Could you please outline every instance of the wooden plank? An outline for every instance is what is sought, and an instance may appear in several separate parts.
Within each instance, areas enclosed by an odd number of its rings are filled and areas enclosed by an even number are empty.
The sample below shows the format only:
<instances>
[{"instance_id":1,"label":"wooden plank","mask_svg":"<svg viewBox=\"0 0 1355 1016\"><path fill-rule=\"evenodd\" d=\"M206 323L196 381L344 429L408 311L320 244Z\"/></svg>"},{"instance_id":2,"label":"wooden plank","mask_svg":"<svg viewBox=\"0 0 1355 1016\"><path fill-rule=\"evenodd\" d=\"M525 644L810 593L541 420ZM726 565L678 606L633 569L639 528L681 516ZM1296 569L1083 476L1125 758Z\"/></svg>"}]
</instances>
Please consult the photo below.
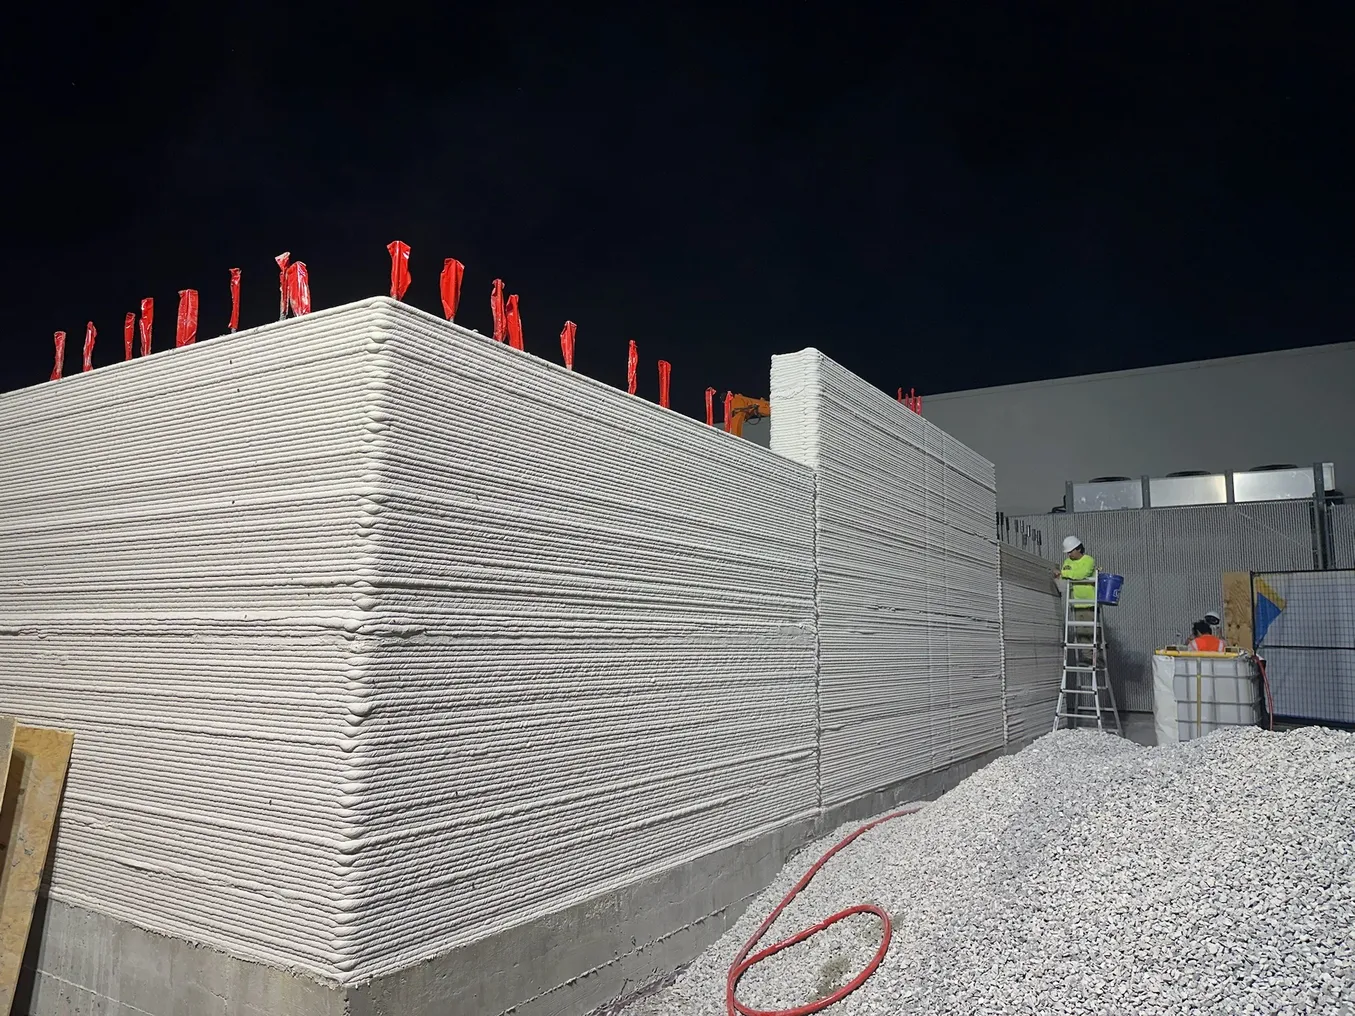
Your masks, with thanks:
<instances>
[{"instance_id":1,"label":"wooden plank","mask_svg":"<svg viewBox=\"0 0 1355 1016\"><path fill-rule=\"evenodd\" d=\"M1225 572L1222 579L1224 636L1227 645L1254 650L1253 623L1253 609L1251 587L1251 576L1249 572Z\"/></svg>"},{"instance_id":2,"label":"wooden plank","mask_svg":"<svg viewBox=\"0 0 1355 1016\"><path fill-rule=\"evenodd\" d=\"M47 858L75 736L67 731L16 725L7 781L0 810L0 1016L10 1015L39 888Z\"/></svg>"}]
</instances>

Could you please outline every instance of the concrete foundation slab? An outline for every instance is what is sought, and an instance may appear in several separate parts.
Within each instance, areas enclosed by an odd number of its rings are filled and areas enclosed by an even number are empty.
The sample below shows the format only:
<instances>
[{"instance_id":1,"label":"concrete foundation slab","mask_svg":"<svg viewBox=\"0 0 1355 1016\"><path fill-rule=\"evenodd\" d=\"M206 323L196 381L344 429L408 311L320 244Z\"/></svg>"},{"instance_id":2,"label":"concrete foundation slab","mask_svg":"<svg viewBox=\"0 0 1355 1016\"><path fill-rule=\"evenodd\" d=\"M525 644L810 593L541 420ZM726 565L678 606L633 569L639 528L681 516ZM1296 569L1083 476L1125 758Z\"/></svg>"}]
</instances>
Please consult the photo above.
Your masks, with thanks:
<instances>
[{"instance_id":1,"label":"concrete foundation slab","mask_svg":"<svg viewBox=\"0 0 1355 1016\"><path fill-rule=\"evenodd\" d=\"M125 922L43 897L36 910L14 1006L14 1016L237 1016L345 1016L347 1004L338 985L326 985L307 976L246 961L206 947L155 934Z\"/></svg>"},{"instance_id":2,"label":"concrete foundation slab","mask_svg":"<svg viewBox=\"0 0 1355 1016\"><path fill-rule=\"evenodd\" d=\"M812 819L789 823L759 837L712 853L651 878L362 985L341 985L239 959L205 947L157 935L113 918L45 898L38 904L15 1008L16 1016L478 1016L576 1016L612 1007L664 980L717 940L798 850L844 823L884 811L901 803L936 797L1004 752L994 751L861 797Z\"/></svg>"}]
</instances>

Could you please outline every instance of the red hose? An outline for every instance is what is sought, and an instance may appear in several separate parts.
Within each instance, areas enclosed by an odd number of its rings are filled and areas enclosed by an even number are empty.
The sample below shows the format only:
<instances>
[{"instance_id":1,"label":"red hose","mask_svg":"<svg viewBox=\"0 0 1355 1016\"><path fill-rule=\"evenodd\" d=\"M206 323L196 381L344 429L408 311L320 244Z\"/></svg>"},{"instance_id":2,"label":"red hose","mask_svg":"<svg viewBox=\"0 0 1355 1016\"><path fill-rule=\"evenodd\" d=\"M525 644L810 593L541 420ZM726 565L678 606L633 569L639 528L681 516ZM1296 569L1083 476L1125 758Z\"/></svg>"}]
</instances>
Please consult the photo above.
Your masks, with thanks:
<instances>
[{"instance_id":1,"label":"red hose","mask_svg":"<svg viewBox=\"0 0 1355 1016\"><path fill-rule=\"evenodd\" d=\"M834 846L819 859L784 897L738 952L727 974L726 993L726 1016L811 1016L840 1001L861 986L876 970L887 954L892 935L892 923L888 913L876 905L862 904L845 909L790 937L749 955L767 931L787 907L831 858L863 834L887 821L915 813L923 807L919 805L886 815L862 826ZM865 913L873 914L881 919L883 932L881 942L873 958L855 978L828 996L795 1008L782 1010L759 1010L745 1005L736 998L736 989L741 978L753 967L769 957L806 940L848 917Z\"/></svg>"}]
</instances>

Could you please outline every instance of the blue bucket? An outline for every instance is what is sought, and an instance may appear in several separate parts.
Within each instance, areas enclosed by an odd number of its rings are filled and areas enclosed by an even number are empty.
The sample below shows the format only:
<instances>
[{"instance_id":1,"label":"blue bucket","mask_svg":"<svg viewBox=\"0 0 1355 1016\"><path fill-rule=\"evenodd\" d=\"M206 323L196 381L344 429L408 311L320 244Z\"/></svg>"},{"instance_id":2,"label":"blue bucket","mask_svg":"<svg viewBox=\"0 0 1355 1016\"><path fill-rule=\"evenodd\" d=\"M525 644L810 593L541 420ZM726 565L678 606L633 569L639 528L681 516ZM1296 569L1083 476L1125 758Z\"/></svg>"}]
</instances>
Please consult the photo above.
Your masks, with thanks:
<instances>
[{"instance_id":1,"label":"blue bucket","mask_svg":"<svg viewBox=\"0 0 1355 1016\"><path fill-rule=\"evenodd\" d=\"M1107 606L1113 606L1118 604L1123 584L1123 576L1101 572L1098 576L1097 589L1097 599L1099 604Z\"/></svg>"}]
</instances>

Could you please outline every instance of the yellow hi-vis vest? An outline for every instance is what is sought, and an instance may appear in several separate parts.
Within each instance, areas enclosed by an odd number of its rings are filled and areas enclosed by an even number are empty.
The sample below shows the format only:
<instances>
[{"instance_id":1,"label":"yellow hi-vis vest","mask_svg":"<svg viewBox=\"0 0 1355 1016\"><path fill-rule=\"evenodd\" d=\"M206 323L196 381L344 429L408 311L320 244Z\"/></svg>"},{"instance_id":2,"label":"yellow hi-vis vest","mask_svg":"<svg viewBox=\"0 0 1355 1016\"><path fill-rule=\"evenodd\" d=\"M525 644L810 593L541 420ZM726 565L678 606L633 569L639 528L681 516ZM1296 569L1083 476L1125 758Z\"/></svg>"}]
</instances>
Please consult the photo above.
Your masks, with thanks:
<instances>
[{"instance_id":1,"label":"yellow hi-vis vest","mask_svg":"<svg viewBox=\"0 0 1355 1016\"><path fill-rule=\"evenodd\" d=\"M1077 560L1067 558L1063 561L1061 571L1061 578L1065 580L1084 580L1092 578L1096 570L1096 565L1092 556L1085 553ZM1069 595L1072 600L1084 600L1093 601L1086 604L1087 609L1092 608L1096 595L1096 591L1094 585L1071 585Z\"/></svg>"}]
</instances>

